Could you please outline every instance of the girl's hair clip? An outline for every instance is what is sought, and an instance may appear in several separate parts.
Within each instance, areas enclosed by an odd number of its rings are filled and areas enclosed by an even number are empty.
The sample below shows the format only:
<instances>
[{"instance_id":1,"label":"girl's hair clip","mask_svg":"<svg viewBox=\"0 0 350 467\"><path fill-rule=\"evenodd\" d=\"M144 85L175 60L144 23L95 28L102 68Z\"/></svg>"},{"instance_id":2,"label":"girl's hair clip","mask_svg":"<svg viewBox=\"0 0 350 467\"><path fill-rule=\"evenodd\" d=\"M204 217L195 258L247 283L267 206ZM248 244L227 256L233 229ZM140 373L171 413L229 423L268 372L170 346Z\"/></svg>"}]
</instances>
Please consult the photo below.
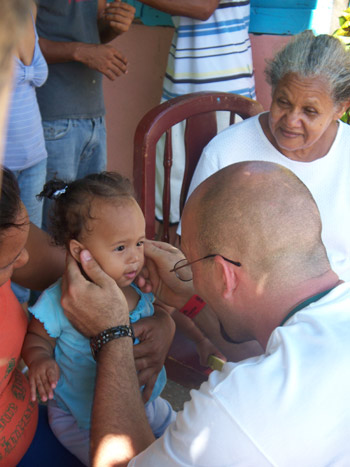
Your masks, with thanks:
<instances>
[{"instance_id":1,"label":"girl's hair clip","mask_svg":"<svg viewBox=\"0 0 350 467\"><path fill-rule=\"evenodd\" d=\"M52 199L56 199L55 200L59 198L62 194L65 194L68 187L68 186L67 184L64 188L56 190L52 195Z\"/></svg>"}]
</instances>

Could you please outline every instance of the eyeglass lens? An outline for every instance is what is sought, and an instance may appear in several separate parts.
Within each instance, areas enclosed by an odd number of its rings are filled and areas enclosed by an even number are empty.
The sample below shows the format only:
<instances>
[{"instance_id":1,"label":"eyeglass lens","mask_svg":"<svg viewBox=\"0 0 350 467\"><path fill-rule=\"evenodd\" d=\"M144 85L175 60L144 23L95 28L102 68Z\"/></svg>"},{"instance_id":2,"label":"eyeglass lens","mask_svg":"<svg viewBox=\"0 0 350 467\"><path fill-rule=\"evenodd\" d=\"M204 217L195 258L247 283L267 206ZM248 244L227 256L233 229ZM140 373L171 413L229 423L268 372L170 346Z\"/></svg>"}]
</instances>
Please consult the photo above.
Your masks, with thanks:
<instances>
[{"instance_id":1,"label":"eyeglass lens","mask_svg":"<svg viewBox=\"0 0 350 467\"><path fill-rule=\"evenodd\" d=\"M176 263L175 268L174 266L175 273L178 278L183 281L191 281L193 277L191 267L186 259L183 259Z\"/></svg>"}]
</instances>

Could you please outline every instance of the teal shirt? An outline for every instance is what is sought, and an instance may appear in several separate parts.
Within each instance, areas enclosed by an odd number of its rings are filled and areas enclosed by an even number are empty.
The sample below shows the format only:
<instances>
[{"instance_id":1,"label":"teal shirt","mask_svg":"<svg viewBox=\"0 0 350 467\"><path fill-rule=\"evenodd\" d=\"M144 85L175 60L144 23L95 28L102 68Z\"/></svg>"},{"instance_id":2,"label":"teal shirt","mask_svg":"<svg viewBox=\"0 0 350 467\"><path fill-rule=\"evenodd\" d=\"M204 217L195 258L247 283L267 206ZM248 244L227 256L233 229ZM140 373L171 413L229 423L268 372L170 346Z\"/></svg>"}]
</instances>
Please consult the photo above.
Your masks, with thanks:
<instances>
[{"instance_id":1,"label":"teal shirt","mask_svg":"<svg viewBox=\"0 0 350 467\"><path fill-rule=\"evenodd\" d=\"M80 428L89 429L90 427L96 372L96 364L91 353L89 340L77 331L70 323L66 317L60 304L61 294L61 279L42 294L37 303L29 311L43 324L50 337L56 338L55 357L56 361L60 368L60 377L55 392L55 398L59 407L68 412L72 413ZM131 284L140 297L136 307L130 314L131 324L142 318L148 317L154 314L153 302L154 298L153 294L143 294L135 285ZM166 383L166 374L164 366L158 376L150 401L151 401L160 395ZM139 342L136 339L135 344Z\"/></svg>"}]
</instances>

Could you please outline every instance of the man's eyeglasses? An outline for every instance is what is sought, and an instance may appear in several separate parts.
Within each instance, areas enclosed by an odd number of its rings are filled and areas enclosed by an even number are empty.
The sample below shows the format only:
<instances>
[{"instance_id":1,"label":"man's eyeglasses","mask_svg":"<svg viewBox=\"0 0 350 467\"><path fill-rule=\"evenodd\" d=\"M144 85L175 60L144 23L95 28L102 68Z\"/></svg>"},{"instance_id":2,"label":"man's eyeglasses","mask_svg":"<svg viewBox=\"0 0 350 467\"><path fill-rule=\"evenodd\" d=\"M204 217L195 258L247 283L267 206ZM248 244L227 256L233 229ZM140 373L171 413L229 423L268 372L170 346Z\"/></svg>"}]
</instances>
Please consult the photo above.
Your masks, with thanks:
<instances>
[{"instance_id":1,"label":"man's eyeglasses","mask_svg":"<svg viewBox=\"0 0 350 467\"><path fill-rule=\"evenodd\" d=\"M190 266L195 263L196 263L205 259L212 258L216 256L220 256L226 261L238 267L241 267L241 263L236 261L231 260L221 255L217 254L211 254L202 258L189 262L185 258L177 262L174 267L170 272L175 272L176 277L182 281L187 282L193 279L192 271Z\"/></svg>"}]
</instances>

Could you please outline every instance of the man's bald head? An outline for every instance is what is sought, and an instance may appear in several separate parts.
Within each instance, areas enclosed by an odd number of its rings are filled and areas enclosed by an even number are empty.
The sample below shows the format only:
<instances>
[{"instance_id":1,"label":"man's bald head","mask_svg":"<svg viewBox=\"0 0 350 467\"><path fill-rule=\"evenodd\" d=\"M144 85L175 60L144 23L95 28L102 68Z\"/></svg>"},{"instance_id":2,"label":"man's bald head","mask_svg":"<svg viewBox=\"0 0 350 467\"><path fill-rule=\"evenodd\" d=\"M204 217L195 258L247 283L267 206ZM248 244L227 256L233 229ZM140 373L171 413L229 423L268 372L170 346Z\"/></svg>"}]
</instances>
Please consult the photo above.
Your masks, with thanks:
<instances>
[{"instance_id":1,"label":"man's bald head","mask_svg":"<svg viewBox=\"0 0 350 467\"><path fill-rule=\"evenodd\" d=\"M307 187L288 169L273 163L252 161L234 164L225 168L214 174L206 180L194 191L185 207L182 233L186 235L186 220L196 225L199 254L219 253L235 260L240 261L252 277L257 278L262 276L282 282L284 278L288 280L295 276L303 280L315 274L320 274L330 269L325 249L321 240L321 222L318 209Z\"/></svg>"}]
</instances>

